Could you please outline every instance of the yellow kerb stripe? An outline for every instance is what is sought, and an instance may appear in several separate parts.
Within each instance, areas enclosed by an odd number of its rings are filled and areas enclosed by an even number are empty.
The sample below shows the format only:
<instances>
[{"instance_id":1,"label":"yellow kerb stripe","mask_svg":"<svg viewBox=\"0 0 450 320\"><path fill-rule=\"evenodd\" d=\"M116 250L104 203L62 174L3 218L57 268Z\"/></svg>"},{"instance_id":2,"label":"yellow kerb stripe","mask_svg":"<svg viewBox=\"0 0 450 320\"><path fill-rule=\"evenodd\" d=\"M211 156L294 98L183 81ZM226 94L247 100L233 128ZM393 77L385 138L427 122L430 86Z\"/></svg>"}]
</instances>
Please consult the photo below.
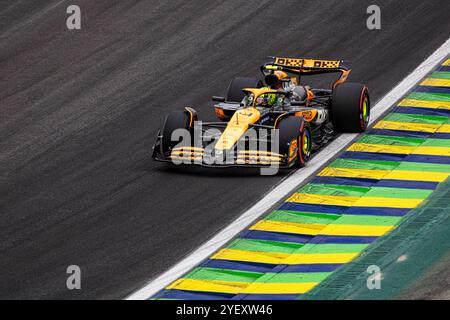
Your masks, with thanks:
<instances>
[{"instance_id":1,"label":"yellow kerb stripe","mask_svg":"<svg viewBox=\"0 0 450 320\"><path fill-rule=\"evenodd\" d=\"M448 147L435 147L423 146L419 146L419 147L415 149L412 153L412 154L429 155L449 156L450 156L450 148Z\"/></svg>"},{"instance_id":2,"label":"yellow kerb stripe","mask_svg":"<svg viewBox=\"0 0 450 320\"><path fill-rule=\"evenodd\" d=\"M254 282L240 293L253 294L302 294L307 292L317 285L318 282L291 283L262 283Z\"/></svg>"},{"instance_id":3,"label":"yellow kerb stripe","mask_svg":"<svg viewBox=\"0 0 450 320\"><path fill-rule=\"evenodd\" d=\"M450 173L440 172L430 172L418 171L398 170L394 170L384 177L384 179L405 180L439 182L445 181L450 174Z\"/></svg>"},{"instance_id":4,"label":"yellow kerb stripe","mask_svg":"<svg viewBox=\"0 0 450 320\"><path fill-rule=\"evenodd\" d=\"M312 194L298 193L294 193L291 197L287 199L287 202L291 202L311 204L335 205L344 206L350 206L360 198L358 197L340 196L330 195Z\"/></svg>"},{"instance_id":5,"label":"yellow kerb stripe","mask_svg":"<svg viewBox=\"0 0 450 320\"><path fill-rule=\"evenodd\" d=\"M328 176L341 177L356 178L377 179L381 179L391 171L385 170L375 170L365 169L343 168L335 168L327 167L318 174L320 176Z\"/></svg>"},{"instance_id":6,"label":"yellow kerb stripe","mask_svg":"<svg viewBox=\"0 0 450 320\"><path fill-rule=\"evenodd\" d=\"M333 224L326 225L312 224L302 224L291 222L281 222L269 220L263 220L250 227L250 230L256 230L274 232L288 233L312 235L334 235L357 236L380 236L391 230L395 226L383 226L361 225L355 225Z\"/></svg>"},{"instance_id":7,"label":"yellow kerb stripe","mask_svg":"<svg viewBox=\"0 0 450 320\"><path fill-rule=\"evenodd\" d=\"M299 234L314 235L321 234L321 230L323 230L327 225L315 224L302 224L290 222L283 222L268 220L261 220L249 228L251 230L270 231L275 232L292 233Z\"/></svg>"},{"instance_id":8,"label":"yellow kerb stripe","mask_svg":"<svg viewBox=\"0 0 450 320\"><path fill-rule=\"evenodd\" d=\"M413 208L422 202L422 199L404 199L396 198L374 197L357 197L334 195L306 194L300 193L296 193L287 200L289 202L293 202L309 204L334 205L341 206L352 206L375 207L409 208Z\"/></svg>"},{"instance_id":9,"label":"yellow kerb stripe","mask_svg":"<svg viewBox=\"0 0 450 320\"><path fill-rule=\"evenodd\" d=\"M439 109L443 109L450 110L450 102L440 101L431 101L421 100L407 99L403 99L397 106L414 107L426 108Z\"/></svg>"},{"instance_id":10,"label":"yellow kerb stripe","mask_svg":"<svg viewBox=\"0 0 450 320\"><path fill-rule=\"evenodd\" d=\"M232 294L236 294L248 286L248 283L223 281L211 280L210 281L194 279L187 279L181 278L176 281L170 285L165 288L168 289L173 289L186 290L208 292L219 292Z\"/></svg>"},{"instance_id":11,"label":"yellow kerb stripe","mask_svg":"<svg viewBox=\"0 0 450 320\"><path fill-rule=\"evenodd\" d=\"M326 235L339 235L344 236L348 235L353 236L380 236L384 235L396 227L394 226L384 226L362 225L344 225L330 224L323 230L322 230L321 234Z\"/></svg>"},{"instance_id":12,"label":"yellow kerb stripe","mask_svg":"<svg viewBox=\"0 0 450 320\"><path fill-rule=\"evenodd\" d=\"M450 124L444 124L442 125L438 128L436 132L443 133L450 133Z\"/></svg>"},{"instance_id":13,"label":"yellow kerb stripe","mask_svg":"<svg viewBox=\"0 0 450 320\"><path fill-rule=\"evenodd\" d=\"M419 84L422 86L440 86L449 87L450 85L450 79L429 78L428 78L421 83Z\"/></svg>"},{"instance_id":14,"label":"yellow kerb stripe","mask_svg":"<svg viewBox=\"0 0 450 320\"><path fill-rule=\"evenodd\" d=\"M418 146L420 147L412 146L403 146L389 145L375 144L359 143L355 143L349 147L346 151L363 152L374 152L383 153L406 154L434 155L443 156L450 156L450 148L446 147L440 147Z\"/></svg>"},{"instance_id":15,"label":"yellow kerb stripe","mask_svg":"<svg viewBox=\"0 0 450 320\"><path fill-rule=\"evenodd\" d=\"M350 261L360 253L354 253L312 254L305 253L293 254L272 253L264 252L257 252L229 249L223 249L211 257L213 259L218 259L238 261L252 262L274 264L303 264L346 263Z\"/></svg>"},{"instance_id":16,"label":"yellow kerb stripe","mask_svg":"<svg viewBox=\"0 0 450 320\"><path fill-rule=\"evenodd\" d=\"M420 123L398 122L388 121L382 120L377 123L373 128L380 129L397 130L412 131L429 132L431 133L436 131L441 125L442 124L434 124Z\"/></svg>"},{"instance_id":17,"label":"yellow kerb stripe","mask_svg":"<svg viewBox=\"0 0 450 320\"><path fill-rule=\"evenodd\" d=\"M365 169L343 168L326 168L317 175L322 176L328 176L341 177L356 178L379 179L391 179L413 181L420 181L441 182L445 180L449 175L449 173L433 172L414 171L404 170L396 170L392 171L384 170L371 170Z\"/></svg>"},{"instance_id":18,"label":"yellow kerb stripe","mask_svg":"<svg viewBox=\"0 0 450 320\"><path fill-rule=\"evenodd\" d=\"M406 154L410 154L417 147L413 146L404 146L386 145L378 144L358 143L354 143L346 150L348 151L359 152L374 152L387 153Z\"/></svg>"},{"instance_id":19,"label":"yellow kerb stripe","mask_svg":"<svg viewBox=\"0 0 450 320\"><path fill-rule=\"evenodd\" d=\"M450 66L450 59L448 59L441 65L446 66Z\"/></svg>"},{"instance_id":20,"label":"yellow kerb stripe","mask_svg":"<svg viewBox=\"0 0 450 320\"><path fill-rule=\"evenodd\" d=\"M255 282L251 283L243 282L236 282L211 280L185 279L183 277L167 287L166 289L172 289L196 291L207 292L216 292L232 294L237 294L241 293L246 294L301 294L310 290L319 283L315 282L295 283L263 283Z\"/></svg>"}]
</instances>

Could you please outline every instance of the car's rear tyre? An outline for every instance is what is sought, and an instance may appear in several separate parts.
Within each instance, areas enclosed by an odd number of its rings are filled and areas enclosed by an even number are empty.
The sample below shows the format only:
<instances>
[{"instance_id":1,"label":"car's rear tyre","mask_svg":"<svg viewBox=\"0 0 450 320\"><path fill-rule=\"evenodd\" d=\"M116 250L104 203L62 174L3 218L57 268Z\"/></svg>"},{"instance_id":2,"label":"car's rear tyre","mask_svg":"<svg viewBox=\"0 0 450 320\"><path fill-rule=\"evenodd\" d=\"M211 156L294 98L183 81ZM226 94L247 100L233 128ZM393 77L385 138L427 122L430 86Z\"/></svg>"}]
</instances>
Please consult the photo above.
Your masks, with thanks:
<instances>
[{"instance_id":1,"label":"car's rear tyre","mask_svg":"<svg viewBox=\"0 0 450 320\"><path fill-rule=\"evenodd\" d=\"M182 141L185 145L190 145L191 129L191 115L186 111L174 111L167 115L162 131L162 139L161 143L162 145L162 149L164 153L169 152L174 146L178 145ZM189 134L189 140L186 135L182 140L181 135L175 139L172 139L172 133L178 129L185 129Z\"/></svg>"},{"instance_id":2,"label":"car's rear tyre","mask_svg":"<svg viewBox=\"0 0 450 320\"><path fill-rule=\"evenodd\" d=\"M370 114L370 101L368 89L365 85L357 83L342 83L344 84L337 85L333 91L331 109L331 120L335 130L339 132L357 133L365 131L369 122Z\"/></svg>"},{"instance_id":3,"label":"car's rear tyre","mask_svg":"<svg viewBox=\"0 0 450 320\"><path fill-rule=\"evenodd\" d=\"M279 153L293 158L295 157L294 152L296 152L296 166L301 167L305 166L310 157L312 148L311 133L310 124L301 117L291 116L287 116L282 118L277 125L277 129L279 129Z\"/></svg>"},{"instance_id":4,"label":"car's rear tyre","mask_svg":"<svg viewBox=\"0 0 450 320\"><path fill-rule=\"evenodd\" d=\"M262 86L262 82L256 78L250 77L235 77L230 83L228 89L226 100L229 102L241 102L244 97L244 93L242 90L245 88L258 88Z\"/></svg>"}]
</instances>

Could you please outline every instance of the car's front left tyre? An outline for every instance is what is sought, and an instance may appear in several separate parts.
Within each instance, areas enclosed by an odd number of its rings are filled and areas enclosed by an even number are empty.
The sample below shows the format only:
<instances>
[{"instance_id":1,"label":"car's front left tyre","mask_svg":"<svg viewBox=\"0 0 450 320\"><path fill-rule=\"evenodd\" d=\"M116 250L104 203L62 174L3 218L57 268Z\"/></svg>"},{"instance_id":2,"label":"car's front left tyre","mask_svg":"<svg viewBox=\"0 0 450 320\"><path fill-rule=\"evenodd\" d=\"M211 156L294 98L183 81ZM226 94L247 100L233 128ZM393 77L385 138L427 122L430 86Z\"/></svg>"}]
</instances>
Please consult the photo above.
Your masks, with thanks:
<instances>
[{"instance_id":1,"label":"car's front left tyre","mask_svg":"<svg viewBox=\"0 0 450 320\"><path fill-rule=\"evenodd\" d=\"M186 111L173 111L167 115L162 131L162 138L161 142L162 146L162 149L164 153L170 152L174 147L180 143L190 145L191 122L191 115ZM180 130L180 134L172 134L178 129L182 129L185 130L186 135L182 135L183 132ZM186 141L187 135L189 132L189 141Z\"/></svg>"}]
</instances>

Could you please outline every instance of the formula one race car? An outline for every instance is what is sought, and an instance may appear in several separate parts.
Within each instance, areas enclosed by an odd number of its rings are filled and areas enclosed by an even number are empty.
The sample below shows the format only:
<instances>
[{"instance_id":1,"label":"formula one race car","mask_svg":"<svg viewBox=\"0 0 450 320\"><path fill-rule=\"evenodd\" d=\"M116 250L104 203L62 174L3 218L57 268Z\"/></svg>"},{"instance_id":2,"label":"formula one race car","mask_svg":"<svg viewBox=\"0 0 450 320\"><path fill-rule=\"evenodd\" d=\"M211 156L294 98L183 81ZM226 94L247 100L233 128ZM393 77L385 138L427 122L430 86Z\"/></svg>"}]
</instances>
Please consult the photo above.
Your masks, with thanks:
<instances>
[{"instance_id":1,"label":"formula one race car","mask_svg":"<svg viewBox=\"0 0 450 320\"><path fill-rule=\"evenodd\" d=\"M370 104L368 88L363 84L346 82L350 70L340 60L317 60L298 58L271 57L270 61L261 66L264 82L255 78L236 78L231 81L226 97L213 97L215 112L220 122L200 122L194 109L187 107L183 110L170 113L166 118L163 128L159 131L153 149L152 156L155 160L170 162L177 164L193 164L216 167L245 166L254 167L277 166L281 168L300 167L304 166L313 151L323 146L339 132L364 132L368 124L370 113ZM337 72L340 77L335 81L330 89L313 89L299 83L304 76Z\"/></svg>"}]
</instances>

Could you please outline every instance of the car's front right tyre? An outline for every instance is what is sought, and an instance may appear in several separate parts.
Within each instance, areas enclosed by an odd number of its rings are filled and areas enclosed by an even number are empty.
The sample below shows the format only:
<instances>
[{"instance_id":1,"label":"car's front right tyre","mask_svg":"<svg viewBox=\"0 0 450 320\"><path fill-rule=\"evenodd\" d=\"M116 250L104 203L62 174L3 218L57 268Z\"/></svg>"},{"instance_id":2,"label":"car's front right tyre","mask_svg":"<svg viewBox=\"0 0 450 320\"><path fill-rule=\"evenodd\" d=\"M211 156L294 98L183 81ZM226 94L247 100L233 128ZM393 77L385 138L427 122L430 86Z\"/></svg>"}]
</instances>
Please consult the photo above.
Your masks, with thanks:
<instances>
[{"instance_id":1,"label":"car's front right tyre","mask_svg":"<svg viewBox=\"0 0 450 320\"><path fill-rule=\"evenodd\" d=\"M301 117L291 115L283 118L279 121L276 128L279 129L279 153L289 157L288 164L295 160L295 165L298 167L304 167L311 156L312 145L310 124Z\"/></svg>"}]
</instances>

